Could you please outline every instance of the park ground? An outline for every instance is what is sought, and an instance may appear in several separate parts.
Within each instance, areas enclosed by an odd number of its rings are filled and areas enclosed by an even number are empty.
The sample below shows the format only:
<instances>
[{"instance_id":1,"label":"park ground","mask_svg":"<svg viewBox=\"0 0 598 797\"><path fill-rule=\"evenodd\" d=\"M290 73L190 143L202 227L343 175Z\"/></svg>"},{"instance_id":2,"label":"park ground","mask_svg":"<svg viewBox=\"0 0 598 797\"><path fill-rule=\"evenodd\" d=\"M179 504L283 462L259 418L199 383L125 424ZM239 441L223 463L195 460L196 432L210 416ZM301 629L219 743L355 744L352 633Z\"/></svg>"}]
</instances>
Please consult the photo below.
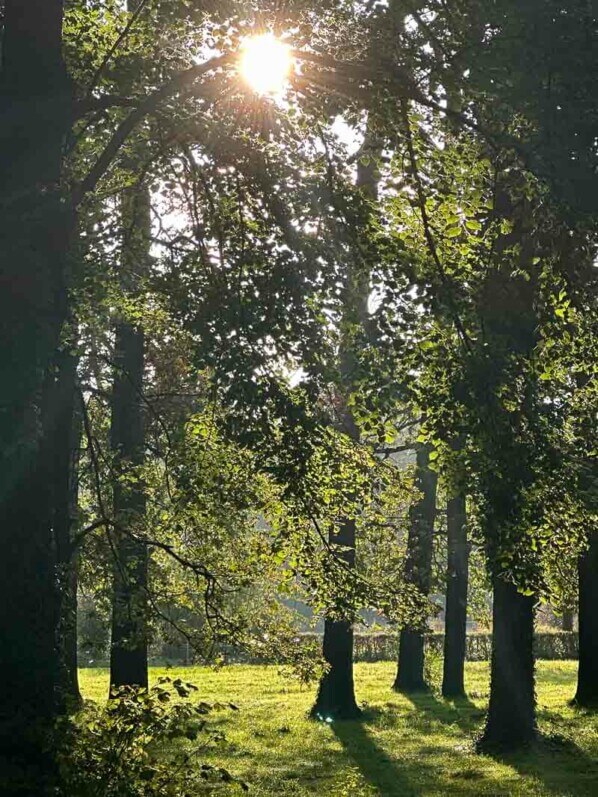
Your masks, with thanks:
<instances>
[{"instance_id":1,"label":"park ground","mask_svg":"<svg viewBox=\"0 0 598 797\"><path fill-rule=\"evenodd\" d=\"M317 723L306 717L314 696L315 688L302 686L273 666L233 665L217 670L205 667L151 669L152 681L164 674L196 683L200 700L233 702L240 711L222 710L212 715L211 723L223 731L226 739L202 756L206 762L223 765L250 785L249 794L258 797L305 797L318 794L324 797L394 797L460 795L517 795L529 797L598 797L598 716L575 710L568 705L575 688L576 661L539 661L537 690L539 725L542 736L537 748L524 754L502 758L476 755L473 742L481 726L488 697L488 664L469 662L465 678L469 699L451 704L435 693L407 697L390 691L395 666L391 663L356 664L357 697L365 711L363 722ZM106 699L107 670L88 669L80 671L81 687L86 699Z\"/></svg>"}]
</instances>

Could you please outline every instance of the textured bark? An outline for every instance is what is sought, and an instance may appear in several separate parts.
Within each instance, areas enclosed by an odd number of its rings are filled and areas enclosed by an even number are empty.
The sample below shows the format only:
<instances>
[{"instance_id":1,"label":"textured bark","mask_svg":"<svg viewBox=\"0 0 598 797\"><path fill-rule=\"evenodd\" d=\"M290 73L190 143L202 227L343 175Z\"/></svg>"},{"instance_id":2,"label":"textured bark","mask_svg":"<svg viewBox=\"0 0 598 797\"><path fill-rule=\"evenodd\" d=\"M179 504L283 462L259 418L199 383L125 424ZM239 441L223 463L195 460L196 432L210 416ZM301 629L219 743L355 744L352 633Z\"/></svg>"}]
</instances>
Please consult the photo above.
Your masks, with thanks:
<instances>
[{"instance_id":1,"label":"textured bark","mask_svg":"<svg viewBox=\"0 0 598 797\"><path fill-rule=\"evenodd\" d=\"M479 743L480 750L514 750L532 743L536 736L534 676L533 633L534 629L534 597L521 594L513 584L495 576L493 583L494 590L493 611L493 639L491 665L490 701L484 733Z\"/></svg>"},{"instance_id":2,"label":"textured bark","mask_svg":"<svg viewBox=\"0 0 598 797\"><path fill-rule=\"evenodd\" d=\"M59 599L55 567L55 540L53 535L52 476L56 386L54 372L62 326L67 316L64 268L73 221L67 205L61 201L59 186L62 166L62 144L70 126L71 100L61 53L62 3L58 0L5 0L0 71L0 529L0 675L5 688L0 691L0 756L21 762L36 783L35 793L42 794L53 770L52 759L36 731L45 723L50 723L56 714L59 661L56 639ZM11 795L13 786L2 784L3 794Z\"/></svg>"},{"instance_id":3,"label":"textured bark","mask_svg":"<svg viewBox=\"0 0 598 797\"><path fill-rule=\"evenodd\" d=\"M58 628L58 646L60 654L60 666L58 692L58 706L66 710L78 706L81 702L78 680L77 661L77 554L74 542L74 532L78 500L78 473L81 420L80 412L75 409L78 405L76 398L76 358L68 352L62 352L60 361L56 388L57 394L55 437L53 448L53 483L54 491L52 500L57 564L57 577L59 585Z\"/></svg>"},{"instance_id":4,"label":"textured bark","mask_svg":"<svg viewBox=\"0 0 598 797\"><path fill-rule=\"evenodd\" d=\"M112 397L111 444L115 458L115 479L113 490L115 524L110 682L111 686L133 685L147 687L147 595L148 555L142 527L145 510L145 496L144 487L134 469L142 465L144 460L144 422L142 405L145 343L143 330L124 320L117 324L115 342L115 372ZM122 287L130 293L134 294L138 274L143 273L148 254L149 228L149 195L144 185L127 190L122 199L123 233ZM133 475L132 479L121 479L124 474Z\"/></svg>"},{"instance_id":5,"label":"textured bark","mask_svg":"<svg viewBox=\"0 0 598 797\"><path fill-rule=\"evenodd\" d=\"M503 577L503 562L507 556L517 577L537 583L540 577L540 559L521 555L518 550L518 537L526 522L527 493L534 488L537 477L535 466L536 444L545 445L541 439L526 435L526 430L536 426L535 419L540 400L535 380L526 380L517 413L509 412L498 398L506 385L511 385L533 360L533 352L538 343L537 291L539 274L533 267L534 257L540 252L534 231L532 201L515 199L507 176L497 181L493 214L496 220L508 220L512 228L497 239L492 262L479 297L479 312L488 354L487 365L480 373L476 399L481 410L474 434L492 467L484 466L480 475L485 506L484 527L487 559L493 578L493 626L489 705L484 732L479 744L482 750L515 750L527 747L536 737L533 636L535 597L521 594L515 585ZM530 279L514 278L514 264L530 275ZM514 351L520 364L513 372L511 359Z\"/></svg>"},{"instance_id":6,"label":"textured bark","mask_svg":"<svg viewBox=\"0 0 598 797\"><path fill-rule=\"evenodd\" d=\"M442 694L449 698L461 697L465 695L464 672L466 649L466 634L469 548L467 538L466 515L466 495L460 494L449 499L447 503L447 534L448 546L446 592L445 629Z\"/></svg>"},{"instance_id":7,"label":"textured bark","mask_svg":"<svg viewBox=\"0 0 598 797\"><path fill-rule=\"evenodd\" d=\"M71 555L67 565L63 583L61 601L61 610L59 620L59 640L60 666L58 688L58 704L59 710L69 712L81 706L82 702L78 676L78 636L77 615L78 601L77 597L78 589L78 560L77 553L71 549Z\"/></svg>"},{"instance_id":8,"label":"textured bark","mask_svg":"<svg viewBox=\"0 0 598 797\"><path fill-rule=\"evenodd\" d=\"M115 340L115 375L112 400L111 444L114 452L117 478L113 488L115 525L110 672L110 687L131 685L148 688L148 630L147 626L148 550L144 542L134 538L139 534L146 507L144 487L138 480L125 487L117 477L129 468L143 465L145 440L142 400L145 356L145 339L143 329L127 321L117 324ZM146 274L151 226L149 190L142 183L123 192L122 199L123 245L122 255L121 288L133 298L136 294L140 275ZM127 9L134 12L140 0L127 0Z\"/></svg>"},{"instance_id":9,"label":"textured bark","mask_svg":"<svg viewBox=\"0 0 598 797\"><path fill-rule=\"evenodd\" d=\"M577 689L574 701L580 707L598 709L598 532L593 532L590 536L588 549L582 554L579 560L579 659Z\"/></svg>"},{"instance_id":10,"label":"textured bark","mask_svg":"<svg viewBox=\"0 0 598 797\"><path fill-rule=\"evenodd\" d=\"M55 710L58 663L56 644L57 595L54 581L55 559L52 535L47 440L41 439L32 444L32 450L16 459L14 466L18 471L9 487L4 481L0 517L2 555L0 562L0 638L0 674L7 686L0 698L0 722L32 722L51 718Z\"/></svg>"},{"instance_id":11,"label":"textured bark","mask_svg":"<svg viewBox=\"0 0 598 797\"><path fill-rule=\"evenodd\" d=\"M410 526L407 544L407 556L405 576L409 583L414 584L424 595L428 595L430 590L434 524L436 515L436 500L437 474L429 468L430 446L418 446L417 453L415 484L422 496L413 506L410 513ZM398 665L396 677L393 686L395 690L409 692L423 691L428 688L424 675L424 639L423 630L406 628L400 632Z\"/></svg>"},{"instance_id":12,"label":"textured bark","mask_svg":"<svg viewBox=\"0 0 598 797\"><path fill-rule=\"evenodd\" d=\"M574 613L573 609L566 609L562 611L561 623L561 627L563 631L569 632L573 631L574 625Z\"/></svg>"},{"instance_id":13,"label":"textured bark","mask_svg":"<svg viewBox=\"0 0 598 797\"><path fill-rule=\"evenodd\" d=\"M353 666L353 629L350 621L340 620L333 620L326 618L323 645L323 656L329 668L320 683L316 701L311 712L314 717L321 719L351 719L360 716L361 712L356 702L354 687ZM349 566L355 566L355 521L349 520L339 525L329 541L335 545L342 546L342 557Z\"/></svg>"},{"instance_id":14,"label":"textured bark","mask_svg":"<svg viewBox=\"0 0 598 797\"><path fill-rule=\"evenodd\" d=\"M114 485L114 513L115 519L112 624L112 636L110 666L110 686L132 685L147 686L147 549L145 544L133 538L139 533L139 521L145 513L145 498L143 488L139 483L125 484L117 478ZM116 473L125 473L130 467L142 464L144 440L141 400L144 354L144 333L127 323L118 325L116 337L116 372L113 390L111 441L116 457Z\"/></svg>"}]
</instances>

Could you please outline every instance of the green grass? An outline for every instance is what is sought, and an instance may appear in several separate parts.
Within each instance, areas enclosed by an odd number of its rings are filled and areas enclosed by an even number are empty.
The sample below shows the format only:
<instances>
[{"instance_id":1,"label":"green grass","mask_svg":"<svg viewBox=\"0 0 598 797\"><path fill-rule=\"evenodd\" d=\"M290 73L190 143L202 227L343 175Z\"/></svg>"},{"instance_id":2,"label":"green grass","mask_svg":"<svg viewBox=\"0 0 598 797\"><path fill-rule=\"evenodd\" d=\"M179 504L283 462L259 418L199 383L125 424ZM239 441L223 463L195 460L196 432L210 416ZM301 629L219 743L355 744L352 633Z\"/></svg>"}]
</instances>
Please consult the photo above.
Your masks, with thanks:
<instances>
[{"instance_id":1,"label":"green grass","mask_svg":"<svg viewBox=\"0 0 598 797\"><path fill-rule=\"evenodd\" d=\"M332 797L393 797L459 795L591 796L598 796L598 717L571 709L567 704L574 691L576 662L542 662L538 664L538 712L543 741L532 752L500 759L474 754L473 740L481 725L488 696L488 665L482 662L467 665L467 687L470 698L457 704L446 702L437 693L407 698L390 690L394 667L391 663L356 664L357 697L366 710L364 721L328 724L312 722L305 717L314 697L314 688L305 688L280 674L276 667L233 665L218 671L203 667L170 669L167 674L196 683L201 700L235 702L241 710L215 713L211 721L225 732L227 741L205 754L204 760L225 765L232 772L248 782L255 797L306 797L311 794ZM85 697L100 700L106 696L107 674L105 670L82 670L81 685ZM153 679L167 671L156 668L150 673Z\"/></svg>"}]
</instances>

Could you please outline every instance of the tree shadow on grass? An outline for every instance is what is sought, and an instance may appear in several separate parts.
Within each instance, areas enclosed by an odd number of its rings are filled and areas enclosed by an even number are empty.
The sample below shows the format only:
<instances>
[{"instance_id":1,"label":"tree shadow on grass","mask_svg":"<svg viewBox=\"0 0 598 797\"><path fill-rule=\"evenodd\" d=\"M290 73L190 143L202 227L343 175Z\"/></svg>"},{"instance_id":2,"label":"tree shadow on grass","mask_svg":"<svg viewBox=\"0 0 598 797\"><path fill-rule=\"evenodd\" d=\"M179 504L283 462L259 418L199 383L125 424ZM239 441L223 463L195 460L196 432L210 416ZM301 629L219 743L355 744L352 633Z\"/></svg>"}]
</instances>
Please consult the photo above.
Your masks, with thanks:
<instances>
[{"instance_id":1,"label":"tree shadow on grass","mask_svg":"<svg viewBox=\"0 0 598 797\"><path fill-rule=\"evenodd\" d=\"M543 660L537 664L541 664L541 670L538 666L536 673L537 678L543 682L552 686L558 685L561 686L570 686L573 693L575 690L576 682L569 670L563 669L561 661L555 661Z\"/></svg>"},{"instance_id":2,"label":"tree shadow on grass","mask_svg":"<svg viewBox=\"0 0 598 797\"><path fill-rule=\"evenodd\" d=\"M409 776L406 768L402 768L398 762L392 759L378 745L370 735L366 726L361 722L346 721L331 724L331 728L348 756L356 764L365 780L373 787L381 797L416 797L425 793ZM428 768L419 761L418 766L418 775Z\"/></svg>"},{"instance_id":3,"label":"tree shadow on grass","mask_svg":"<svg viewBox=\"0 0 598 797\"><path fill-rule=\"evenodd\" d=\"M485 709L480 709L466 697L453 699L438 699L433 691L414 693L404 693L404 697L409 700L421 715L443 725L456 725L463 733L472 736L481 728L485 714Z\"/></svg>"},{"instance_id":4,"label":"tree shadow on grass","mask_svg":"<svg viewBox=\"0 0 598 797\"><path fill-rule=\"evenodd\" d=\"M575 795L575 797L595 797L598 793L598 760L590 756L571 739L554 735L544 735L540 734L536 743L528 750L517 753L493 754L494 760L514 768L520 775L533 777L542 783L547 792L556 795Z\"/></svg>"},{"instance_id":5,"label":"tree shadow on grass","mask_svg":"<svg viewBox=\"0 0 598 797\"><path fill-rule=\"evenodd\" d=\"M570 738L553 735L540 735L535 745L528 750L517 753L491 754L493 759L514 769L522 776L532 777L541 782L548 793L558 795L576 795L576 797L596 797L598 793L598 759L593 758ZM432 693L418 693L405 695L422 716L426 716L443 725L456 725L472 739L482 727L485 712L466 699L451 702L440 700ZM539 714L540 720L544 714L540 710ZM574 732L573 726L566 729Z\"/></svg>"}]
</instances>

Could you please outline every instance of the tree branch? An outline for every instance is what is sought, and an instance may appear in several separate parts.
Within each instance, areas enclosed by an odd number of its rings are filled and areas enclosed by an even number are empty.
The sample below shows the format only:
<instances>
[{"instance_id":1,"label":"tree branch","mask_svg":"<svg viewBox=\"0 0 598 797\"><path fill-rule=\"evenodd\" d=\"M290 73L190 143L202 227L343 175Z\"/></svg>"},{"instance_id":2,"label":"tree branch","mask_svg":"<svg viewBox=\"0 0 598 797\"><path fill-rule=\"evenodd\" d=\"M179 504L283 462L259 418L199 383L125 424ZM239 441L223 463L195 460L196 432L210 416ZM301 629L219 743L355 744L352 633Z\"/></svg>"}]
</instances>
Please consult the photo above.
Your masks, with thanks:
<instances>
[{"instance_id":1,"label":"tree branch","mask_svg":"<svg viewBox=\"0 0 598 797\"><path fill-rule=\"evenodd\" d=\"M209 72L231 63L236 54L231 54L215 57L202 64L192 67L177 75L142 101L119 126L87 175L74 189L72 198L73 206L77 207L86 195L93 190L110 166L114 158L128 137L141 121L156 111L161 103L175 94L188 88L198 79Z\"/></svg>"},{"instance_id":2,"label":"tree branch","mask_svg":"<svg viewBox=\"0 0 598 797\"><path fill-rule=\"evenodd\" d=\"M89 113L105 110L115 107L121 107L128 108L137 107L140 101L138 98L124 97L117 95L109 94L105 94L98 97L91 97L74 101L73 116L75 121Z\"/></svg>"},{"instance_id":3,"label":"tree branch","mask_svg":"<svg viewBox=\"0 0 598 797\"><path fill-rule=\"evenodd\" d=\"M139 4L131 16L125 27L121 32L112 46L107 53L102 62L94 74L87 91L88 98L98 83L100 77L116 51L124 41L146 5L147 0L140 0Z\"/></svg>"}]
</instances>

